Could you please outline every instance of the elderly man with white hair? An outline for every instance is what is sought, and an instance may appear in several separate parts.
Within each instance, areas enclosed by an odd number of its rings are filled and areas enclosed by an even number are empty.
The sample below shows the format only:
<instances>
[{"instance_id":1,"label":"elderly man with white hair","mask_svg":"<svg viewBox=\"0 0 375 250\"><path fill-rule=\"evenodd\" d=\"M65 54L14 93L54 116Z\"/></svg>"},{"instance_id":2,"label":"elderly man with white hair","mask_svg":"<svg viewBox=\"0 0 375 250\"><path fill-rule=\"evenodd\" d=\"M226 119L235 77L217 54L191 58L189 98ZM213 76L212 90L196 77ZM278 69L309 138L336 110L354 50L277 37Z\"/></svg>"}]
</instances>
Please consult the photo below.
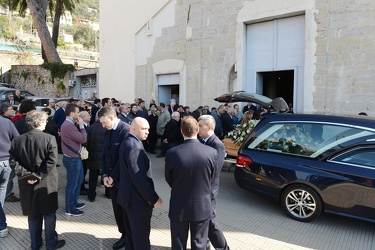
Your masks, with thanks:
<instances>
[{"instance_id":1,"label":"elderly man with white hair","mask_svg":"<svg viewBox=\"0 0 375 250\"><path fill-rule=\"evenodd\" d=\"M180 125L179 120L180 122L180 113L176 111L171 114L172 119L166 124L164 132L162 138L162 148L161 153L156 157L159 158L164 157L166 153L166 151L182 143L183 139L181 132Z\"/></svg>"},{"instance_id":2,"label":"elderly man with white hair","mask_svg":"<svg viewBox=\"0 0 375 250\"><path fill-rule=\"evenodd\" d=\"M21 94L20 90L16 90L15 93L14 97L14 101L18 103L21 103L24 98L24 97L21 96Z\"/></svg>"},{"instance_id":3,"label":"elderly man with white hair","mask_svg":"<svg viewBox=\"0 0 375 250\"><path fill-rule=\"evenodd\" d=\"M49 115L53 117L56 111L55 102L55 100L51 98L50 100L49 98L49 103L48 108L52 109L51 110L51 114Z\"/></svg>"},{"instance_id":4,"label":"elderly man with white hair","mask_svg":"<svg viewBox=\"0 0 375 250\"><path fill-rule=\"evenodd\" d=\"M216 219L216 198L218 194L219 188L219 176L224 163L225 153L225 149L223 144L220 139L216 136L214 132L216 123L214 118L210 115L203 115L198 118L199 128L199 134L201 138L201 142L206 145L211 147L217 150L218 155L218 159L215 168L215 172L214 180L211 184L211 194L212 212L212 216L209 223L208 239L214 247L216 249L229 249L227 242L220 228ZM207 249L209 249L209 241L207 244Z\"/></svg>"}]
</instances>

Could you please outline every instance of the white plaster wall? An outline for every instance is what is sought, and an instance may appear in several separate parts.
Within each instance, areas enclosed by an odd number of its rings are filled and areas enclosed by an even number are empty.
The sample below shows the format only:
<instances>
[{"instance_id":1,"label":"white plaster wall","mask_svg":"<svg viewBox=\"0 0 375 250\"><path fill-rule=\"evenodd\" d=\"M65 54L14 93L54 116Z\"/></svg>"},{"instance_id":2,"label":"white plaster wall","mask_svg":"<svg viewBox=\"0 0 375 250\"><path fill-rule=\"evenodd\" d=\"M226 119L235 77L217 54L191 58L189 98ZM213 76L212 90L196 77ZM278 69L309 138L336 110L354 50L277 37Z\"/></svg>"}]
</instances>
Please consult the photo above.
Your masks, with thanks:
<instances>
[{"instance_id":1,"label":"white plaster wall","mask_svg":"<svg viewBox=\"0 0 375 250\"><path fill-rule=\"evenodd\" d=\"M147 64L147 58L150 57L153 50L156 38L161 36L162 30L163 28L168 27L174 26L175 20L175 8L176 0L172 0L164 6L158 13L146 22L146 23L137 33L135 37L135 61L136 66Z\"/></svg>"},{"instance_id":2,"label":"white plaster wall","mask_svg":"<svg viewBox=\"0 0 375 250\"><path fill-rule=\"evenodd\" d=\"M145 23L159 11L169 0L129 0L125 1L121 0L100 0L100 24L101 28L99 41L100 61L99 89L98 93L100 98L107 97L114 97L123 101L130 101L134 99L135 95L135 66L134 53L135 35Z\"/></svg>"}]
</instances>

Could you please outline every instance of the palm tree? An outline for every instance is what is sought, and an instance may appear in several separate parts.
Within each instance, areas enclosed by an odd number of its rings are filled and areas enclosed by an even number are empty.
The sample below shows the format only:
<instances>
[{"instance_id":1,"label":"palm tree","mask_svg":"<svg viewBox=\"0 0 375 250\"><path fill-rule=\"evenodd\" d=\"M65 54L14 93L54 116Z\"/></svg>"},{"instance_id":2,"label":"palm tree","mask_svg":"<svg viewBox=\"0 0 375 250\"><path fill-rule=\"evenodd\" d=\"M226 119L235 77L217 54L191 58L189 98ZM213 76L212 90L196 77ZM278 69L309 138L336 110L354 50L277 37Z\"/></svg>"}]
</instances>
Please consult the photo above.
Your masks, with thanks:
<instances>
[{"instance_id":1,"label":"palm tree","mask_svg":"<svg viewBox=\"0 0 375 250\"><path fill-rule=\"evenodd\" d=\"M78 2L78 0L55 0L55 3L54 1L50 1L50 2L55 4L55 10L53 22L52 39L55 45L56 48L59 34L59 32L60 18L62 14L64 14L65 11L73 12L75 8L75 2ZM52 17L52 8L50 8L51 15Z\"/></svg>"}]
</instances>

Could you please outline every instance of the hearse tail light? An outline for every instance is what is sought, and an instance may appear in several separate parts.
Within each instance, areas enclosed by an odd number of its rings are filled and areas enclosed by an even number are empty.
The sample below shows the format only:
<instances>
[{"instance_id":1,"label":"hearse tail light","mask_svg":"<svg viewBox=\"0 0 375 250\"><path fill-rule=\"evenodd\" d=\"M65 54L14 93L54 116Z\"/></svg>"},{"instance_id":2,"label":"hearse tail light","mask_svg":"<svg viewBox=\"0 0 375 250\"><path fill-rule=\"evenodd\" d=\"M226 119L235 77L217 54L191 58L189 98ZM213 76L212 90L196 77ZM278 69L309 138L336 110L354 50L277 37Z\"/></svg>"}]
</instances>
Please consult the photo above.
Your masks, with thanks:
<instances>
[{"instance_id":1,"label":"hearse tail light","mask_svg":"<svg viewBox=\"0 0 375 250\"><path fill-rule=\"evenodd\" d=\"M242 155L238 155L236 165L238 167L242 167L240 168L246 167L251 164L253 163L253 162L250 157Z\"/></svg>"}]
</instances>

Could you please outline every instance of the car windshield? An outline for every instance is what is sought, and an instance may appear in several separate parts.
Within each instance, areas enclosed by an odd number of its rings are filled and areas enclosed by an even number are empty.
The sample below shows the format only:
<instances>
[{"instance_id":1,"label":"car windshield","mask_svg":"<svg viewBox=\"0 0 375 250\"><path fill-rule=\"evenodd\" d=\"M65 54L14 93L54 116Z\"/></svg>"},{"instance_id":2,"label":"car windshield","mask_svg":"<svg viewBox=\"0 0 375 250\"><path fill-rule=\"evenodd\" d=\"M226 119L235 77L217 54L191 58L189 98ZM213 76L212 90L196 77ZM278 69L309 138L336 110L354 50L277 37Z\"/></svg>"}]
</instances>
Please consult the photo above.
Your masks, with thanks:
<instances>
[{"instance_id":1,"label":"car windshield","mask_svg":"<svg viewBox=\"0 0 375 250\"><path fill-rule=\"evenodd\" d=\"M347 125L339 124L324 124L317 122L299 122L277 123L269 123L264 130L250 140L249 149L263 150L296 155L320 159L350 144L367 141L367 139L375 137L375 131L372 129L359 128Z\"/></svg>"}]
</instances>

